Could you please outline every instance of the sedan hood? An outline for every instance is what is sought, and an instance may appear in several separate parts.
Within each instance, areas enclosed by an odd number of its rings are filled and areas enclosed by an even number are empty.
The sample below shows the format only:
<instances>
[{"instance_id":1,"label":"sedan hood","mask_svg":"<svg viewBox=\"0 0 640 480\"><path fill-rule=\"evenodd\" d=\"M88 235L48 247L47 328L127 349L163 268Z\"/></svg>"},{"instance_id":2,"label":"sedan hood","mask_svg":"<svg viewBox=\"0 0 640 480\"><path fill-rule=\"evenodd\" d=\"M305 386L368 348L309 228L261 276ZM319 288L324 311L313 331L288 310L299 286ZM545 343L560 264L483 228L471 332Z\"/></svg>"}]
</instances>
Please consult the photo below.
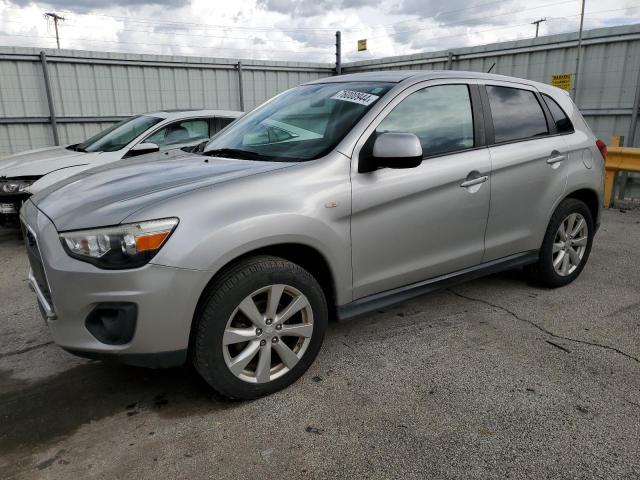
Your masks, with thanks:
<instances>
[{"instance_id":1,"label":"sedan hood","mask_svg":"<svg viewBox=\"0 0 640 480\"><path fill-rule=\"evenodd\" d=\"M73 166L90 163L97 157L98 153L88 153L69 150L65 147L49 147L40 149L27 151L11 155L0 159L0 177L6 177L10 178L30 176L42 176L56 170Z\"/></svg>"},{"instance_id":2,"label":"sedan hood","mask_svg":"<svg viewBox=\"0 0 640 480\"><path fill-rule=\"evenodd\" d=\"M31 199L53 222L59 231L89 228L118 224L131 214L148 206L155 205L168 198L197 189L210 187L218 183L294 165L290 163L211 158L177 151L148 155L134 159L124 160L86 171L62 181L34 195Z\"/></svg>"}]
</instances>

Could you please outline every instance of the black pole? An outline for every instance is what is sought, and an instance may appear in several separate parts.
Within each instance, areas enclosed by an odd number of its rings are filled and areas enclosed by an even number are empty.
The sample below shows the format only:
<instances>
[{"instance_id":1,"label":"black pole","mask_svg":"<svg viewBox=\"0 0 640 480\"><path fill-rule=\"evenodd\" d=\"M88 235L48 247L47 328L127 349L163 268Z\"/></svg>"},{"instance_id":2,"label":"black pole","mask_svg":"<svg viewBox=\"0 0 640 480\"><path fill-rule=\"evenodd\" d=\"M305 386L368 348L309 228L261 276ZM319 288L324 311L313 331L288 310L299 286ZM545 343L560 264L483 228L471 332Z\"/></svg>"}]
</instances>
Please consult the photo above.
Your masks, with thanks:
<instances>
[{"instance_id":1,"label":"black pole","mask_svg":"<svg viewBox=\"0 0 640 480\"><path fill-rule=\"evenodd\" d=\"M238 75L239 95L240 110L244 113L244 100L243 89L242 68L242 62L240 59L237 64Z\"/></svg>"},{"instance_id":2,"label":"black pole","mask_svg":"<svg viewBox=\"0 0 640 480\"><path fill-rule=\"evenodd\" d=\"M335 50L336 61L335 66L336 75L341 75L342 71L341 60L341 33L340 31L336 31L335 36L336 37Z\"/></svg>"}]
</instances>

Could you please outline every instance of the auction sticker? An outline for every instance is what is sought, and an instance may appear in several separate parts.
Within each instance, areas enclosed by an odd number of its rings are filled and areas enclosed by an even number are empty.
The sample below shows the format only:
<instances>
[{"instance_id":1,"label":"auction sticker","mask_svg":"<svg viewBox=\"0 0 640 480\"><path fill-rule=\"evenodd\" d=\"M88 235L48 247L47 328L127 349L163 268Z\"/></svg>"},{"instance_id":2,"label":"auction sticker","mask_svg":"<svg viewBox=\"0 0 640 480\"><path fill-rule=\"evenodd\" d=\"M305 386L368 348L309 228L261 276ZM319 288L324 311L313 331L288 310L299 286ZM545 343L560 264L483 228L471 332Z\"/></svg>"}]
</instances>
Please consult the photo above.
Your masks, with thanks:
<instances>
[{"instance_id":1,"label":"auction sticker","mask_svg":"<svg viewBox=\"0 0 640 480\"><path fill-rule=\"evenodd\" d=\"M331 99L339 100L344 101L355 103L367 106L379 99L379 96L367 93L349 90L341 90L332 96Z\"/></svg>"}]
</instances>

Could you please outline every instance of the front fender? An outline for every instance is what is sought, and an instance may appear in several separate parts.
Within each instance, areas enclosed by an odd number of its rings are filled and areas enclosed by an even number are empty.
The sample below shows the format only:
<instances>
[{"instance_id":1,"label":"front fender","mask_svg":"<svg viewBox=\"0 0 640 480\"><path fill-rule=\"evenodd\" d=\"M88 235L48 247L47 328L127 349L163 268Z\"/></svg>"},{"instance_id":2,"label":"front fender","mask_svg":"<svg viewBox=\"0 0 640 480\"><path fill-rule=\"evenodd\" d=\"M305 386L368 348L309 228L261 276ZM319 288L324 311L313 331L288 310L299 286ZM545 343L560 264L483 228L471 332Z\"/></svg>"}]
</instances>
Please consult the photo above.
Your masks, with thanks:
<instances>
[{"instance_id":1,"label":"front fender","mask_svg":"<svg viewBox=\"0 0 640 480\"><path fill-rule=\"evenodd\" d=\"M175 197L153 207L144 209L128 217L124 222L137 221L174 216L180 218L180 223L170 238L153 260L155 264L208 271L212 276L231 261L254 250L281 244L298 244L312 248L325 258L333 276L338 305L352 301L351 248L350 225L351 203L348 159L338 158L304 164L243 178Z\"/></svg>"}]
</instances>

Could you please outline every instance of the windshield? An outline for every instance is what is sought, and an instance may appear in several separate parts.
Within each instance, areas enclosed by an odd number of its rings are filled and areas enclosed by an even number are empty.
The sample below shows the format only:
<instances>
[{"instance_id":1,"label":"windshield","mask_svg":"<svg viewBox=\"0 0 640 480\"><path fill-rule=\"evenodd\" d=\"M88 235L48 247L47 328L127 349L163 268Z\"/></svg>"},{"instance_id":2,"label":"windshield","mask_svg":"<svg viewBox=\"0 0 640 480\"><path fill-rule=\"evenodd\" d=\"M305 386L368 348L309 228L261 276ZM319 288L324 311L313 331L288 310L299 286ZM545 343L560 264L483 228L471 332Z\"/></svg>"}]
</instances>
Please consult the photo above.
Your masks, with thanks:
<instances>
[{"instance_id":1,"label":"windshield","mask_svg":"<svg viewBox=\"0 0 640 480\"><path fill-rule=\"evenodd\" d=\"M154 125L162 121L162 118L150 116L135 116L116 124L92 137L86 141L72 147L76 150L90 152L110 152L119 150L123 148L139 135Z\"/></svg>"},{"instance_id":2,"label":"windshield","mask_svg":"<svg viewBox=\"0 0 640 480\"><path fill-rule=\"evenodd\" d=\"M288 161L303 161L318 158L330 152L363 116L394 85L389 83L367 82L346 82L342 83L316 84L297 87L284 93L262 107L241 118L220 133L207 144L203 154L214 156L218 154L240 158Z\"/></svg>"}]
</instances>

